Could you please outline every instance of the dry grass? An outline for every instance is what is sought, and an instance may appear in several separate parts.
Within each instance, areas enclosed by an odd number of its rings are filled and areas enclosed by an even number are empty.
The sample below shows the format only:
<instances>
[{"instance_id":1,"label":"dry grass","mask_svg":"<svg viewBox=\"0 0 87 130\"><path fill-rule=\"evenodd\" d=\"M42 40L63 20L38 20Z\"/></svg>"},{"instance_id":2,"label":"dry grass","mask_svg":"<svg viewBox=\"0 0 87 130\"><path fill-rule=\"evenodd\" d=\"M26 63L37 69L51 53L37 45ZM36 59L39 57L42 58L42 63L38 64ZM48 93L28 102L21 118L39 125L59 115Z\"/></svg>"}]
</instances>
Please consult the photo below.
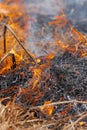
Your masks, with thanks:
<instances>
[{"instance_id":1,"label":"dry grass","mask_svg":"<svg viewBox=\"0 0 87 130\"><path fill-rule=\"evenodd\" d=\"M45 119L46 118L42 119L34 117L34 112L30 112L30 110L25 110L21 107L13 103L9 102L7 106L2 105L1 100L0 102L0 130L50 130L48 129L53 130L58 130L56 129L61 130L85 130L87 129L87 125L86 123L82 121L86 116L87 118L87 112L84 112L75 116L69 117L64 118L59 120L54 119L54 117L53 116L49 118ZM66 103L64 102L56 102L55 105L57 105L61 103ZM54 106L53 102L52 104L48 104L48 105L52 105L53 104ZM39 105L38 107L40 107Z\"/></svg>"}]
</instances>

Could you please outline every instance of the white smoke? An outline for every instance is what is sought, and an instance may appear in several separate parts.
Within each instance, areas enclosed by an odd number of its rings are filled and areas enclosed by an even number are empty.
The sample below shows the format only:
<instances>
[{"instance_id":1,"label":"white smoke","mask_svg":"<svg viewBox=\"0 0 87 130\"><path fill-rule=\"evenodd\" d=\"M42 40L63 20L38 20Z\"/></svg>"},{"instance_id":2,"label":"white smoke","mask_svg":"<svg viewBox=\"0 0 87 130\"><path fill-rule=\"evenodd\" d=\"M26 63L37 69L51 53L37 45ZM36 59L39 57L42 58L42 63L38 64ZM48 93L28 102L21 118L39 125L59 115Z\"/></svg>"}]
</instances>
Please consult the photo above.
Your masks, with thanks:
<instances>
[{"instance_id":1,"label":"white smoke","mask_svg":"<svg viewBox=\"0 0 87 130\"><path fill-rule=\"evenodd\" d=\"M67 16L67 17L74 25L77 22L78 25L78 19L80 22L80 19L84 19L87 15L86 10L87 10L87 6L86 7L84 3L86 3L87 4L87 0L26 0L25 3L28 3L26 4L29 16L30 16L34 19L35 18L37 22L38 20L39 19L43 20L41 22L46 29L47 29L45 35L41 37L40 34L41 36L41 26L39 22L39 25L36 21L36 23L32 24L31 25L29 37L27 40L28 40L27 44L27 48L38 56L44 55L45 54L43 50L44 50L48 53L53 52L55 53L55 48L52 48L52 45L48 46L48 49L47 46L48 42L53 42L54 40L52 36L52 31L50 31L50 30L47 26L47 22L44 22L48 19L51 18L51 21L55 15L58 15L58 11L59 13L62 9L63 10L67 11L65 12ZM42 18L44 17L42 16L48 16L46 17ZM43 47L44 45L45 47L45 48ZM39 17L37 16L40 15Z\"/></svg>"}]
</instances>

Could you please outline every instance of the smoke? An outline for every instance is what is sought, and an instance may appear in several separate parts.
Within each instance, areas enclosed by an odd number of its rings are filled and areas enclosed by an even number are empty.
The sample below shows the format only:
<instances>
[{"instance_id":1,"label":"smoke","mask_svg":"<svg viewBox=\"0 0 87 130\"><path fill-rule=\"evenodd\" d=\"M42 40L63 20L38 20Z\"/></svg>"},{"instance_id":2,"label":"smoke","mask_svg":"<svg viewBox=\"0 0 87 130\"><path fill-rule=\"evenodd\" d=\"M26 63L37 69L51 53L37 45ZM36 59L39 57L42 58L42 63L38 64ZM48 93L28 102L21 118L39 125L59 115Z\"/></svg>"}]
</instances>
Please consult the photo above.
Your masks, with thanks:
<instances>
[{"instance_id":1,"label":"smoke","mask_svg":"<svg viewBox=\"0 0 87 130\"><path fill-rule=\"evenodd\" d=\"M55 53L55 47L51 45L55 42L55 39L53 33L53 29L49 27L48 23L53 20L55 15L58 15L60 11L64 10L65 13L67 18L73 25L76 28L80 31L86 34L87 32L87 12L87 0L72 0L74 1L66 0L32 0L26 0L25 3L27 8L28 14L33 20L34 21L29 21L30 27L30 32L29 36L27 40L27 48L38 56L46 55L46 53ZM48 43L50 42L51 44Z\"/></svg>"}]
</instances>

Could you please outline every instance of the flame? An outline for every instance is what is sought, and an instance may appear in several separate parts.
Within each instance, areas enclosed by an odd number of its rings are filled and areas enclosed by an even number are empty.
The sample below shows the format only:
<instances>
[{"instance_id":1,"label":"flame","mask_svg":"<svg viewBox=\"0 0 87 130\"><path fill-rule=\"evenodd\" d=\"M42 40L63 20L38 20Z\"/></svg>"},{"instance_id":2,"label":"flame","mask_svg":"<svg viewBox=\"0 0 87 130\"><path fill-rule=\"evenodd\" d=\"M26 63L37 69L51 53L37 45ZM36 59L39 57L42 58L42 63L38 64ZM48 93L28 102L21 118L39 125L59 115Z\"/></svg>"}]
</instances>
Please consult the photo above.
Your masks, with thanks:
<instances>
[{"instance_id":1,"label":"flame","mask_svg":"<svg viewBox=\"0 0 87 130\"><path fill-rule=\"evenodd\" d=\"M50 27L51 26L54 26L55 28L55 42L54 46L58 45L57 46L59 47L56 47L60 49L56 50L54 50L58 52L58 51L62 52L60 51L65 52L67 50L72 53L77 53L81 56L79 57L83 57L87 55L87 37L80 32L75 29L69 22L70 21L67 21L66 16L63 11L62 14L58 16L55 16L54 18L55 20L49 22Z\"/></svg>"},{"instance_id":2,"label":"flame","mask_svg":"<svg viewBox=\"0 0 87 130\"><path fill-rule=\"evenodd\" d=\"M10 4L6 2L7 3L0 3L1 12L0 13L1 14L0 17L0 21L7 23L9 24L7 25L11 25L10 26L15 32L18 37L18 39L19 37L21 41L24 41L26 37L27 34L26 33L27 26L26 23L27 19L26 12L22 11L24 9L23 5L22 8L19 7L17 3L11 4ZM7 46L14 46L15 42L15 40L13 40L13 36L9 33L8 32L7 39Z\"/></svg>"},{"instance_id":3,"label":"flame","mask_svg":"<svg viewBox=\"0 0 87 130\"><path fill-rule=\"evenodd\" d=\"M57 15L53 18L56 19L54 21L50 21L49 24L50 25L58 25L59 23L60 28L66 25L67 21L66 16L63 11L62 15L58 16Z\"/></svg>"},{"instance_id":4,"label":"flame","mask_svg":"<svg viewBox=\"0 0 87 130\"><path fill-rule=\"evenodd\" d=\"M51 60L52 59L56 56L54 55L56 54L50 53L46 58Z\"/></svg>"},{"instance_id":5,"label":"flame","mask_svg":"<svg viewBox=\"0 0 87 130\"><path fill-rule=\"evenodd\" d=\"M42 70L38 68L39 69L34 69L33 73L34 71L33 77L34 79L33 88L35 88L37 84L38 84L41 79L41 76Z\"/></svg>"},{"instance_id":6,"label":"flame","mask_svg":"<svg viewBox=\"0 0 87 130\"><path fill-rule=\"evenodd\" d=\"M16 34L20 41L24 42L25 41L28 34L28 23L27 25L28 18L26 14L26 10L24 6L22 5L22 1L17 2L17 1L13 0L15 1L9 0L4 1L6 2L0 2L0 22L7 24L12 28L15 34ZM4 58L2 57L6 54L5 53L7 54L11 54L10 53L14 54L16 61L17 64L19 64L21 60L25 59L24 58L24 52L22 48L18 45L18 43L14 37L9 30L6 29L6 35L5 33L6 43L6 52L4 53L4 35L3 37L4 33L4 25L0 25L0 32L1 36L0 41L1 44L0 49L0 58ZM6 70L10 69L12 64L12 62L10 56L3 62L4 69L3 67L0 73L2 73ZM21 6L19 6L19 3L21 3Z\"/></svg>"},{"instance_id":7,"label":"flame","mask_svg":"<svg viewBox=\"0 0 87 130\"><path fill-rule=\"evenodd\" d=\"M16 65L20 65L20 61L23 61L24 60L23 55L24 55L24 51L21 50L20 54L17 54L13 49L8 53L7 54L8 57L3 61L3 64L0 70L0 74L1 74L11 69L11 68L14 64L15 61L15 63ZM13 58L13 56L14 56L14 57ZM14 58L16 59L13 59ZM13 60L14 60L14 61L13 61Z\"/></svg>"},{"instance_id":8,"label":"flame","mask_svg":"<svg viewBox=\"0 0 87 130\"><path fill-rule=\"evenodd\" d=\"M45 104L40 107L41 112L50 116L51 116L54 110L54 107L50 105L49 107L49 105L51 102L52 101L47 101L44 103ZM48 107L47 105L48 104Z\"/></svg>"},{"instance_id":9,"label":"flame","mask_svg":"<svg viewBox=\"0 0 87 130\"><path fill-rule=\"evenodd\" d=\"M69 24L64 13L62 13L62 15L53 17L56 19L54 21L50 21L49 24L51 26L56 26L55 33L55 42L53 45L57 46L58 49L57 52L62 50L63 52L67 50L73 53L79 52L77 53L79 53L81 57L83 57L87 55L87 40L86 36L79 32L73 27L72 27L70 23ZM0 21L3 22L4 22L10 26L14 31L20 40L20 41L24 42L26 40L27 34L27 27L26 20L27 22L26 10L24 13L24 7L20 8L19 7L17 3L17 0L15 4L14 3L13 5L11 0L9 0L4 3L0 3ZM32 73L32 78L29 82L28 87L32 86L31 88L23 89L19 89L19 95L23 94L25 95L27 100L31 101L31 104L35 104L40 98L42 95L41 91L40 90L41 85L40 82L42 79L43 76L45 81L46 80L50 78L49 74L47 75L45 68L49 68L50 64L50 62L55 56L56 55L52 53L48 54L50 55L44 56L43 61L44 59L44 63L40 64L42 62L40 58L37 58L36 62L39 64L31 68L33 70L31 70L33 74ZM6 30L6 54L12 54L14 55L16 64L20 64L20 62L24 60L24 51L19 47L17 42L16 40L9 31ZM52 105L48 105L53 101L45 101L43 105L40 107L41 112L50 116L51 116L54 110L54 108ZM0 74L1 74L11 69L11 67L13 67L12 57L10 56L8 56L3 62L2 68L0 70ZM2 45L0 48L0 58L4 56L5 54L3 54L3 37L0 41ZM59 114L61 114L63 115L67 113L67 110L64 111ZM24 72L20 74L23 76L25 76ZM70 37L68 36L72 36L72 40L69 40ZM59 31L63 29L65 30L61 32ZM32 56L36 58L33 54L31 54ZM3 35L3 30L4 28L3 26L2 33ZM34 99L34 95L36 94L36 96ZM60 76L63 78L63 75ZM46 87L48 86L43 85ZM0 28L2 28L1 25ZM16 98L15 96L14 99ZM67 27L68 25L68 29ZM80 46L80 50L79 48Z\"/></svg>"},{"instance_id":10,"label":"flame","mask_svg":"<svg viewBox=\"0 0 87 130\"><path fill-rule=\"evenodd\" d=\"M11 53L15 55L16 61L17 62L23 61L24 60L23 55L24 57L24 51L22 50L21 49L20 54L16 53L16 51L12 49L10 52Z\"/></svg>"}]
</instances>

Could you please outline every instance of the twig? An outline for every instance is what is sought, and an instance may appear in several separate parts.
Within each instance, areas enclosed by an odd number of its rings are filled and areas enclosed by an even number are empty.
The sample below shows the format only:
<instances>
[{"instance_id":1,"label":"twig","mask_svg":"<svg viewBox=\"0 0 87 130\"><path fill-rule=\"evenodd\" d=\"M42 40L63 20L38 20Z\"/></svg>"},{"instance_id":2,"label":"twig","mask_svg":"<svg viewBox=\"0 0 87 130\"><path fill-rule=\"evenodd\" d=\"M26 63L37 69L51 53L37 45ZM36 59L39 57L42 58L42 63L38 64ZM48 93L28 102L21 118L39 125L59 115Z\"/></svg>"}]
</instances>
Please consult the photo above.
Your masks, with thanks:
<instances>
[{"instance_id":1,"label":"twig","mask_svg":"<svg viewBox=\"0 0 87 130\"><path fill-rule=\"evenodd\" d=\"M12 56L12 60L13 64L11 68L13 69L16 68L16 62L15 55L12 53L9 54Z\"/></svg>"},{"instance_id":2,"label":"twig","mask_svg":"<svg viewBox=\"0 0 87 130\"><path fill-rule=\"evenodd\" d=\"M3 35L4 39L4 53L6 53L6 31L7 29L5 25L4 27L4 31Z\"/></svg>"},{"instance_id":3,"label":"twig","mask_svg":"<svg viewBox=\"0 0 87 130\"><path fill-rule=\"evenodd\" d=\"M84 114L76 120L73 124L74 126L80 121L86 117L87 117L87 112Z\"/></svg>"},{"instance_id":4,"label":"twig","mask_svg":"<svg viewBox=\"0 0 87 130\"><path fill-rule=\"evenodd\" d=\"M37 130L41 130L43 128L47 128L51 126L55 126L56 123L49 123L51 124L43 125L39 128L35 129Z\"/></svg>"},{"instance_id":5,"label":"twig","mask_svg":"<svg viewBox=\"0 0 87 130\"><path fill-rule=\"evenodd\" d=\"M8 53L6 54L5 54L3 58L0 60L0 65L9 55L9 53Z\"/></svg>"},{"instance_id":6,"label":"twig","mask_svg":"<svg viewBox=\"0 0 87 130\"><path fill-rule=\"evenodd\" d=\"M0 98L0 102L1 102L7 99L10 99L10 97L6 97L4 98Z\"/></svg>"},{"instance_id":7,"label":"twig","mask_svg":"<svg viewBox=\"0 0 87 130\"><path fill-rule=\"evenodd\" d=\"M7 57L11 56L12 58L12 60L13 64L11 68L13 69L16 68L16 64L15 55L12 53L7 53L0 61L0 65Z\"/></svg>"},{"instance_id":8,"label":"twig","mask_svg":"<svg viewBox=\"0 0 87 130\"><path fill-rule=\"evenodd\" d=\"M19 124L23 125L25 122L30 123L38 122L42 122L44 120L42 119L34 119L30 120L25 120L17 122L16 125Z\"/></svg>"},{"instance_id":9,"label":"twig","mask_svg":"<svg viewBox=\"0 0 87 130\"><path fill-rule=\"evenodd\" d=\"M74 126L80 121L86 117L87 117L87 112L85 112L82 114L81 115L74 123L73 121L73 126ZM70 127L72 127L72 124L70 124L66 126L63 130L68 130L69 129L70 130Z\"/></svg>"},{"instance_id":10,"label":"twig","mask_svg":"<svg viewBox=\"0 0 87 130\"><path fill-rule=\"evenodd\" d=\"M45 108L47 106L54 106L63 104L76 103L83 104L87 104L87 101L80 101L76 100L72 100L70 101L66 101L58 102L60 101L51 103L48 104L45 104ZM35 109L37 109L43 106L42 104L41 106L31 107L30 110Z\"/></svg>"},{"instance_id":11,"label":"twig","mask_svg":"<svg viewBox=\"0 0 87 130\"><path fill-rule=\"evenodd\" d=\"M0 24L5 26L11 33L17 41L19 44L23 49L30 58L36 65L37 63L33 56L31 56L30 52L26 50L26 49L23 45L21 41L19 40L14 32L9 25L5 24L7 23L0 22Z\"/></svg>"},{"instance_id":12,"label":"twig","mask_svg":"<svg viewBox=\"0 0 87 130\"><path fill-rule=\"evenodd\" d=\"M75 128L73 124L73 122L70 118L71 128L70 130L75 130Z\"/></svg>"}]
</instances>

